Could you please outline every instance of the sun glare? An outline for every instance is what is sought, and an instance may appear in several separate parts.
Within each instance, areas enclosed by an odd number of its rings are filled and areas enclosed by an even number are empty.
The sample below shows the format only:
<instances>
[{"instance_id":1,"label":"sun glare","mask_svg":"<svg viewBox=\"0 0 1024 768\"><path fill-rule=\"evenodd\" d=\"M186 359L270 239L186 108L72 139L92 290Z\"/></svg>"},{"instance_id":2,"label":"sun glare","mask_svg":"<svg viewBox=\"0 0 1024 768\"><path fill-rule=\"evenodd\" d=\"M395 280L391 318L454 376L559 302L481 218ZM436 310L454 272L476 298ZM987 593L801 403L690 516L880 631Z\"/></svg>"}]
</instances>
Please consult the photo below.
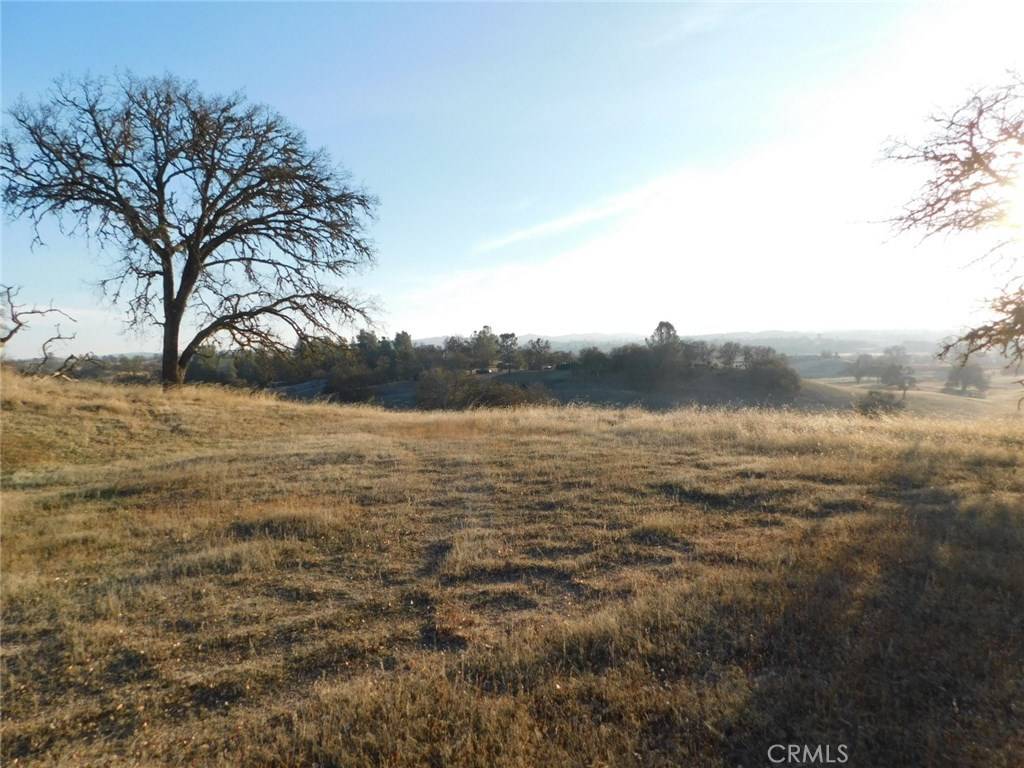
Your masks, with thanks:
<instances>
[{"instance_id":1,"label":"sun glare","mask_svg":"<svg viewBox=\"0 0 1024 768\"><path fill-rule=\"evenodd\" d=\"M1024 184L1019 183L1010 187L1008 192L1005 216L1005 225L1010 228L1016 230L1024 230Z\"/></svg>"}]
</instances>

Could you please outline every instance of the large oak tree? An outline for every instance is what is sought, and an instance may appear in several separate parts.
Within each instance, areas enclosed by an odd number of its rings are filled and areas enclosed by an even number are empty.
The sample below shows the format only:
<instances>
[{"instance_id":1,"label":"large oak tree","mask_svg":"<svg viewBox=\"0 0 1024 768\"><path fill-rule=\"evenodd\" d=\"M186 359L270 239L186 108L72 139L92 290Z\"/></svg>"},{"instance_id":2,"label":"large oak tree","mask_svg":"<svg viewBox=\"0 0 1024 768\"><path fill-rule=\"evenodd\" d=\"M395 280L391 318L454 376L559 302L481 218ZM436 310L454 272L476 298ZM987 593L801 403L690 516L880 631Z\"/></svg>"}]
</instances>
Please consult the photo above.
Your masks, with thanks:
<instances>
[{"instance_id":1,"label":"large oak tree","mask_svg":"<svg viewBox=\"0 0 1024 768\"><path fill-rule=\"evenodd\" d=\"M303 133L270 108L248 102L242 95L213 96L200 93L195 84L172 77L144 78L126 75L110 79L61 80L41 103L20 102L7 112L0 154L4 201L9 217L27 217L36 227L53 216L64 231L89 236L114 265L100 284L107 295L127 308L127 320L134 328L157 324L163 333L162 376L166 385L180 383L190 359L201 345L220 335L240 346L282 347L295 337L336 336L341 325L366 314L365 306L341 290L340 279L373 259L373 249L363 230L377 203L371 195L350 185L347 172L332 163L326 151L310 148Z\"/></svg>"},{"instance_id":2,"label":"large oak tree","mask_svg":"<svg viewBox=\"0 0 1024 768\"><path fill-rule=\"evenodd\" d=\"M988 231L995 236L987 255L1004 257L1016 268L1024 262L1024 78L1012 73L1005 84L977 91L955 110L931 117L933 132L920 142L896 142L887 149L889 158L925 165L929 176L917 195L894 221L900 231L921 231L925 237L972 231ZM1018 269L1001 294L991 301L994 319L969 330L945 346L942 355L956 353L963 364L973 353L992 349L1006 356L1019 369L1024 360L1024 277Z\"/></svg>"}]
</instances>

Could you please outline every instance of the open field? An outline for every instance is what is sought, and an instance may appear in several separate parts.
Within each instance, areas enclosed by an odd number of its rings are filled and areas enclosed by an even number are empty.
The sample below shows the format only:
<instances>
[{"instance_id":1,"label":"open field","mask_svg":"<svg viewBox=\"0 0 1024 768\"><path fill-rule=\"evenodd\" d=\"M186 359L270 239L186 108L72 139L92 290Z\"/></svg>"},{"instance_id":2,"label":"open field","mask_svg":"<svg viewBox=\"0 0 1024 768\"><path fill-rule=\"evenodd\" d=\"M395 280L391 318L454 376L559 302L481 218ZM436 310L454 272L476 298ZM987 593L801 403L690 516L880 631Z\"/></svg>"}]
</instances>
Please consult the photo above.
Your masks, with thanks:
<instances>
[{"instance_id":1,"label":"open field","mask_svg":"<svg viewBox=\"0 0 1024 768\"><path fill-rule=\"evenodd\" d=\"M1017 416L972 421L911 416L878 422L847 414L682 409L663 413L582 408L428 413L291 403L209 388L178 390L29 380L7 374L3 383L3 680L2 758L5 765L440 766L762 766L771 743L848 745L851 766L1017 766L1024 751L1024 425Z\"/></svg>"},{"instance_id":2,"label":"open field","mask_svg":"<svg viewBox=\"0 0 1024 768\"><path fill-rule=\"evenodd\" d=\"M908 413L928 417L982 418L995 417L1011 417L1023 412L1018 409L1018 404L1024 396L1024 390L1017 381L1023 374L1011 374L1001 371L989 371L991 387L982 397L970 389L967 394L944 391L946 369L929 377L926 372L921 375L916 388L908 391L906 401ZM800 398L809 400L818 392L827 403L830 399L837 408L855 400L873 389L893 392L899 397L899 390L882 387L871 379L857 384L851 376L829 379L803 380Z\"/></svg>"}]
</instances>

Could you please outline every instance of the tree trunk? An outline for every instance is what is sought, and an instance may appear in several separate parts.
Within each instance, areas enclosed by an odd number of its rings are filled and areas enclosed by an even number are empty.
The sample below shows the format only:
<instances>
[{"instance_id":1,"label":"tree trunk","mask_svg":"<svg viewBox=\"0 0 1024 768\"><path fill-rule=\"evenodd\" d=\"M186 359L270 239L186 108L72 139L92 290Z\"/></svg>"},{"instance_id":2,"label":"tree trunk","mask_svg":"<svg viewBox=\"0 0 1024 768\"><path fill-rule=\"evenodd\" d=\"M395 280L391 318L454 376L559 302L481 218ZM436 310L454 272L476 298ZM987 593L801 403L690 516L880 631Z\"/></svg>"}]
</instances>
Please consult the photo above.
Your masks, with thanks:
<instances>
[{"instance_id":1,"label":"tree trunk","mask_svg":"<svg viewBox=\"0 0 1024 768\"><path fill-rule=\"evenodd\" d=\"M165 317L162 358L162 367L161 380L165 388L176 386L182 384L184 379L184 369L179 363L178 347L179 343L179 334L181 317L166 311Z\"/></svg>"}]
</instances>

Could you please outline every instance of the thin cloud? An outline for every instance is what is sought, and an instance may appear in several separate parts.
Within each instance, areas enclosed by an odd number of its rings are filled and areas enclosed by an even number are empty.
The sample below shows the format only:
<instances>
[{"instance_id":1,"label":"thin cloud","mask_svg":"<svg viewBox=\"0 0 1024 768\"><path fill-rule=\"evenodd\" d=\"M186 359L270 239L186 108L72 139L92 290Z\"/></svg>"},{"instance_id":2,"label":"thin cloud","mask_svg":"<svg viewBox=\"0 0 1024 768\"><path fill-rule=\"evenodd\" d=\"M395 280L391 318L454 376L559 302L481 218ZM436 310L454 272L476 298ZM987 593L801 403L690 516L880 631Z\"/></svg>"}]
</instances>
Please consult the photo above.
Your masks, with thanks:
<instances>
[{"instance_id":1,"label":"thin cloud","mask_svg":"<svg viewBox=\"0 0 1024 768\"><path fill-rule=\"evenodd\" d=\"M493 252L522 242L540 239L566 233L596 222L609 219L639 209L653 192L652 187L645 187L585 207L573 212L539 224L517 230L478 244L472 250L477 254Z\"/></svg>"},{"instance_id":2,"label":"thin cloud","mask_svg":"<svg viewBox=\"0 0 1024 768\"><path fill-rule=\"evenodd\" d=\"M657 35L641 43L641 49L653 49L682 43L709 33L720 27L728 15L735 11L731 9L727 9L723 6L716 6L696 11L690 11L676 24L672 25Z\"/></svg>"},{"instance_id":3,"label":"thin cloud","mask_svg":"<svg viewBox=\"0 0 1024 768\"><path fill-rule=\"evenodd\" d=\"M990 35L968 68L939 54L978 22L955 7L953 12L907 24L907 34L891 49L878 51L872 65L829 85L795 94L786 102L797 129L723 165L689 168L569 214L489 242L491 249L567 231L616 215L614 224L538 261L502 260L437 280L401 296L400 325L414 327L427 336L490 323L503 329L527 328L546 333L619 329L640 332L669 317L689 334L728 328L800 328L810 319L836 327L947 327L979 317L979 299L994 292L993 274L987 269L962 269L978 246L971 238L919 245L912 239L892 240L881 221L901 204L914 185L910 168L876 163L883 139L894 132L912 134L935 103L956 102L967 86L995 78L1008 65L1019 66L1020 54L1011 32Z\"/></svg>"}]
</instances>

